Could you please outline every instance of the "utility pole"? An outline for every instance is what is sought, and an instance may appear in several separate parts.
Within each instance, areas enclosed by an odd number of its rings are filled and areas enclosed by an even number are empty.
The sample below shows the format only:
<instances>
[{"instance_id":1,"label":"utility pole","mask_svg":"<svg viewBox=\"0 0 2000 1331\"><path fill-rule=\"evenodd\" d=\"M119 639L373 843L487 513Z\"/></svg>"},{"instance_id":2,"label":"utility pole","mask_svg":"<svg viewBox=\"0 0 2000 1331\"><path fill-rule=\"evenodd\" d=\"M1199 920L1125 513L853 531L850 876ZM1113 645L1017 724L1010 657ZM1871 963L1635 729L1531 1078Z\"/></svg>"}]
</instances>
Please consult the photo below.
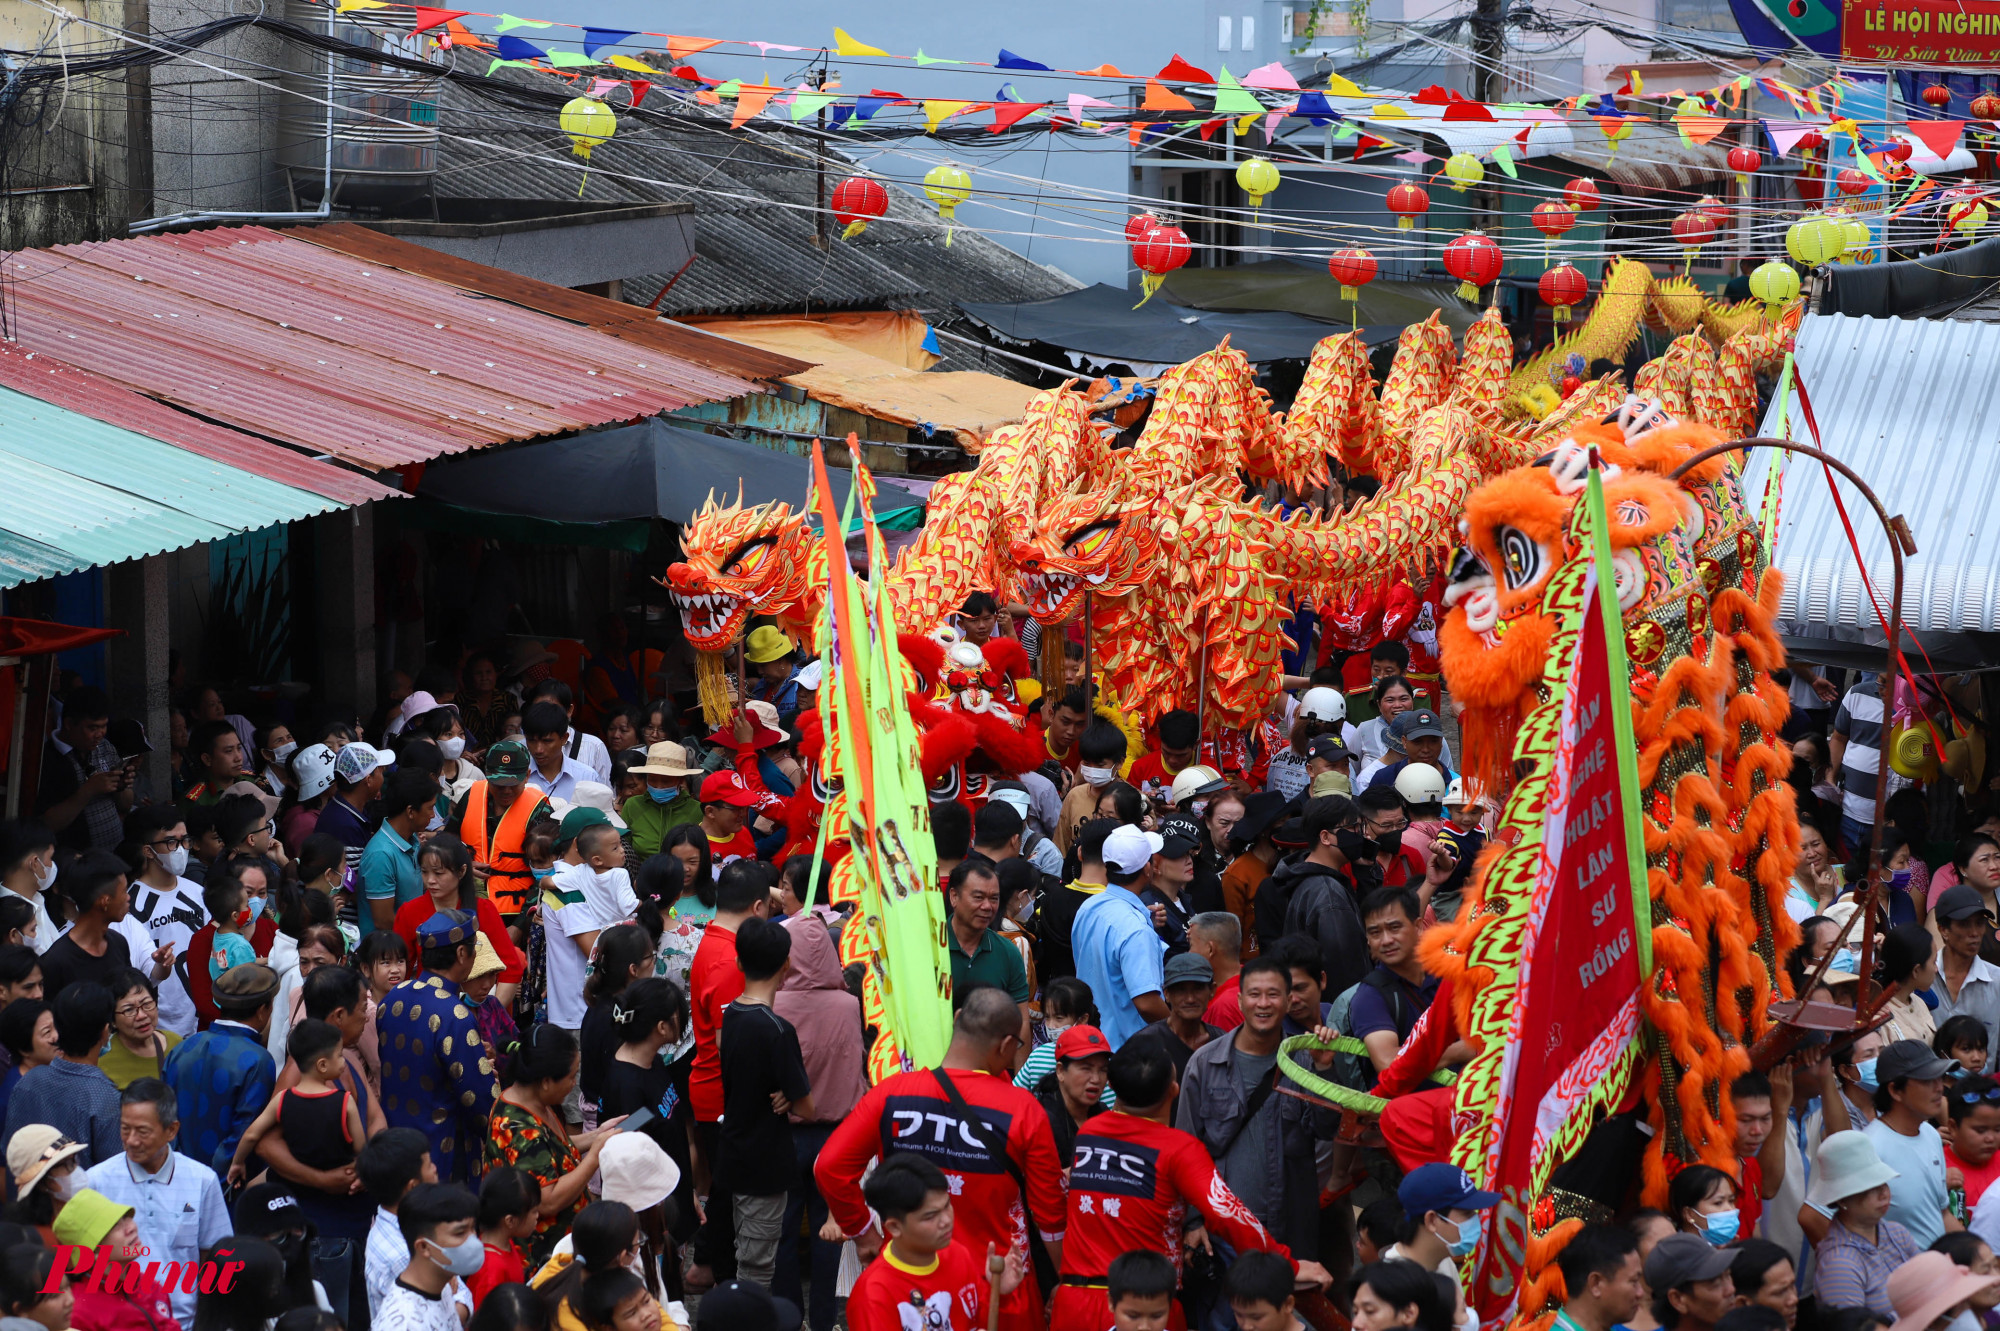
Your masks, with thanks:
<instances>
[{"instance_id":1,"label":"utility pole","mask_svg":"<svg viewBox=\"0 0 2000 1331\"><path fill-rule=\"evenodd\" d=\"M1506 0L1477 0L1472 20L1473 82L1473 99L1488 106L1501 100ZM1480 189L1481 207L1485 214L1484 229L1491 233L1500 230L1501 204L1498 182L1493 182Z\"/></svg>"},{"instance_id":2,"label":"utility pole","mask_svg":"<svg viewBox=\"0 0 2000 1331\"><path fill-rule=\"evenodd\" d=\"M815 245L823 250L828 244L828 217L825 184L826 149L825 144L826 112L823 104L816 113L817 125L820 131L815 140L816 207L815 216ZM823 65L813 73L815 91L823 89L828 81L828 69Z\"/></svg>"}]
</instances>

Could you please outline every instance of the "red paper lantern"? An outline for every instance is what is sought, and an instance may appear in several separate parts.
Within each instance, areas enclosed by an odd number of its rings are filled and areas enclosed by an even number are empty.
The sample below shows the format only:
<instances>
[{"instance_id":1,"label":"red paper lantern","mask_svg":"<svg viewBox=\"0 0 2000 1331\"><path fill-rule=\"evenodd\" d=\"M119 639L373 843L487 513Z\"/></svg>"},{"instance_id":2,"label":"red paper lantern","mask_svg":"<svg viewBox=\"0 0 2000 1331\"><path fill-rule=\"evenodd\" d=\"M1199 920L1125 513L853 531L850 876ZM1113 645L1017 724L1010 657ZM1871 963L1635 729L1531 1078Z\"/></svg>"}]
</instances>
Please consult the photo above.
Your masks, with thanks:
<instances>
[{"instance_id":1,"label":"red paper lantern","mask_svg":"<svg viewBox=\"0 0 2000 1331\"><path fill-rule=\"evenodd\" d=\"M1856 168L1844 168L1838 174L1836 181L1839 192L1844 195L1858 195L1866 192L1870 185L1868 177Z\"/></svg>"},{"instance_id":2,"label":"red paper lantern","mask_svg":"<svg viewBox=\"0 0 2000 1331\"><path fill-rule=\"evenodd\" d=\"M1913 152L1912 145L1906 140L1896 140L1883 149L1883 155L1890 160L1899 163L1907 162Z\"/></svg>"},{"instance_id":3,"label":"red paper lantern","mask_svg":"<svg viewBox=\"0 0 2000 1331\"><path fill-rule=\"evenodd\" d=\"M1597 184L1591 178L1574 178L1568 182L1564 190L1563 201L1574 211L1593 211L1598 207L1601 196Z\"/></svg>"},{"instance_id":4,"label":"red paper lantern","mask_svg":"<svg viewBox=\"0 0 2000 1331\"><path fill-rule=\"evenodd\" d=\"M1562 235L1575 225L1577 215L1566 204L1549 201L1536 205L1531 214L1531 224L1551 240Z\"/></svg>"},{"instance_id":5,"label":"red paper lantern","mask_svg":"<svg viewBox=\"0 0 2000 1331\"><path fill-rule=\"evenodd\" d=\"M1445 246L1442 258L1447 272L1461 280L1456 293L1464 300L1477 301L1480 287L1493 281L1499 274L1505 260L1500 246L1482 232L1474 231L1462 235Z\"/></svg>"},{"instance_id":6,"label":"red paper lantern","mask_svg":"<svg viewBox=\"0 0 2000 1331\"><path fill-rule=\"evenodd\" d=\"M1428 193L1422 186L1410 183L1402 183L1391 188L1386 195L1386 205L1389 211L1398 216L1397 227L1401 230L1413 230L1415 217L1426 213L1431 202Z\"/></svg>"},{"instance_id":7,"label":"red paper lantern","mask_svg":"<svg viewBox=\"0 0 2000 1331\"><path fill-rule=\"evenodd\" d=\"M1714 196L1705 195L1699 198L1691 211L1706 217L1718 228L1727 223L1730 214L1727 206Z\"/></svg>"},{"instance_id":8,"label":"red paper lantern","mask_svg":"<svg viewBox=\"0 0 2000 1331\"><path fill-rule=\"evenodd\" d=\"M1972 116L1977 119L1991 121L2000 120L2000 97L1990 93L1983 93L1971 102L1970 109Z\"/></svg>"},{"instance_id":9,"label":"red paper lantern","mask_svg":"<svg viewBox=\"0 0 2000 1331\"><path fill-rule=\"evenodd\" d=\"M1715 220L1698 206L1676 217L1671 226L1671 234L1684 248L1692 250L1713 241L1717 230Z\"/></svg>"},{"instance_id":10,"label":"red paper lantern","mask_svg":"<svg viewBox=\"0 0 2000 1331\"><path fill-rule=\"evenodd\" d=\"M1558 322L1569 321L1572 307L1582 302L1588 296L1588 281L1578 269L1566 263L1547 270L1539 280L1538 289L1543 302L1553 307L1553 319ZM1565 392L1573 391L1566 387Z\"/></svg>"},{"instance_id":11,"label":"red paper lantern","mask_svg":"<svg viewBox=\"0 0 2000 1331\"><path fill-rule=\"evenodd\" d=\"M1804 157L1810 158L1811 155L1825 147L1825 137L1818 131L1813 129L1800 138L1795 145Z\"/></svg>"},{"instance_id":12,"label":"red paper lantern","mask_svg":"<svg viewBox=\"0 0 2000 1331\"><path fill-rule=\"evenodd\" d=\"M1186 235L1177 225L1165 224L1150 229L1131 248L1132 261L1141 271L1144 294L1139 305L1143 305L1159 289L1166 275L1184 265L1191 255L1191 245Z\"/></svg>"},{"instance_id":13,"label":"red paper lantern","mask_svg":"<svg viewBox=\"0 0 2000 1331\"><path fill-rule=\"evenodd\" d=\"M1744 146L1738 146L1730 150L1727 156L1728 167L1734 172L1740 189L1746 193L1751 189L1749 177L1761 169L1763 162L1762 154L1757 149Z\"/></svg>"},{"instance_id":14,"label":"red paper lantern","mask_svg":"<svg viewBox=\"0 0 2000 1331\"><path fill-rule=\"evenodd\" d=\"M888 196L883 185L872 177L856 175L845 178L835 187L832 197L832 210L836 220L844 224L843 238L851 239L866 229L867 221L884 217L888 209Z\"/></svg>"},{"instance_id":15,"label":"red paper lantern","mask_svg":"<svg viewBox=\"0 0 2000 1331\"><path fill-rule=\"evenodd\" d=\"M1920 95L1925 103L1935 108L1942 108L1947 106L1952 98L1949 88L1943 83L1935 83L1923 89Z\"/></svg>"},{"instance_id":16,"label":"red paper lantern","mask_svg":"<svg viewBox=\"0 0 2000 1331\"><path fill-rule=\"evenodd\" d=\"M1340 282L1342 298L1352 301L1358 298L1358 288L1367 284L1376 277L1378 269L1377 261L1368 250L1358 247L1349 247L1332 252L1328 260L1329 274Z\"/></svg>"},{"instance_id":17,"label":"red paper lantern","mask_svg":"<svg viewBox=\"0 0 2000 1331\"><path fill-rule=\"evenodd\" d=\"M1149 213L1141 213L1129 218L1124 229L1124 235L1128 243L1136 243L1142 239L1147 232L1162 225L1161 219Z\"/></svg>"}]
</instances>

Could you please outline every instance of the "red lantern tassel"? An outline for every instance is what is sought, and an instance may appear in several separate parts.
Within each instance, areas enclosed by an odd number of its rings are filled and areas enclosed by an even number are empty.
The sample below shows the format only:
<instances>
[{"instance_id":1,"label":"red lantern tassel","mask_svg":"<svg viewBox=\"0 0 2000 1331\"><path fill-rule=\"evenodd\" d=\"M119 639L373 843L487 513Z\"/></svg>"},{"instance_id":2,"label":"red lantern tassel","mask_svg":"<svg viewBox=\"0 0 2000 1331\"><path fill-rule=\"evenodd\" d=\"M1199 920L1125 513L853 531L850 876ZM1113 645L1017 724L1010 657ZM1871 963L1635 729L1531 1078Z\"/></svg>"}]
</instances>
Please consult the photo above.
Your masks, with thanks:
<instances>
[{"instance_id":1,"label":"red lantern tassel","mask_svg":"<svg viewBox=\"0 0 2000 1331\"><path fill-rule=\"evenodd\" d=\"M1414 225L1413 219L1407 216L1399 216L1397 224L1398 229L1407 231L1413 229Z\"/></svg>"},{"instance_id":2,"label":"red lantern tassel","mask_svg":"<svg viewBox=\"0 0 2000 1331\"><path fill-rule=\"evenodd\" d=\"M1469 302L1476 303L1479 295L1479 288L1469 280L1460 282L1456 292L1460 298Z\"/></svg>"}]
</instances>

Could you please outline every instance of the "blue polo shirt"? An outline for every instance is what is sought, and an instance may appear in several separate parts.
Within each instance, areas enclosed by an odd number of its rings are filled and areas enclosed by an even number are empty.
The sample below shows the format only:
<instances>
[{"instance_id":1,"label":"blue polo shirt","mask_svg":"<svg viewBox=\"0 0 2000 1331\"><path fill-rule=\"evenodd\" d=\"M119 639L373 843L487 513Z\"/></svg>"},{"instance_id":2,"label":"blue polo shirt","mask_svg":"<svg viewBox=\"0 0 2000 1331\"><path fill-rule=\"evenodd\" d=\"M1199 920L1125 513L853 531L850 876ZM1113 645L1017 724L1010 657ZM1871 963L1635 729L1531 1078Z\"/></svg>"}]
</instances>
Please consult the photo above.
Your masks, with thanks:
<instances>
[{"instance_id":1,"label":"blue polo shirt","mask_svg":"<svg viewBox=\"0 0 2000 1331\"><path fill-rule=\"evenodd\" d=\"M424 893L415 842L402 838L386 820L376 831L363 852L358 871L361 897L367 900L392 900L396 908ZM357 912L360 933L365 936L374 928L371 910L364 904Z\"/></svg>"},{"instance_id":2,"label":"blue polo shirt","mask_svg":"<svg viewBox=\"0 0 2000 1331\"><path fill-rule=\"evenodd\" d=\"M1100 1013L1100 1028L1114 1051L1149 1023L1132 1002L1138 996L1163 993L1163 962L1167 943L1154 931L1149 908L1128 888L1111 885L1083 903L1072 924L1071 939L1078 977L1090 987Z\"/></svg>"}]
</instances>

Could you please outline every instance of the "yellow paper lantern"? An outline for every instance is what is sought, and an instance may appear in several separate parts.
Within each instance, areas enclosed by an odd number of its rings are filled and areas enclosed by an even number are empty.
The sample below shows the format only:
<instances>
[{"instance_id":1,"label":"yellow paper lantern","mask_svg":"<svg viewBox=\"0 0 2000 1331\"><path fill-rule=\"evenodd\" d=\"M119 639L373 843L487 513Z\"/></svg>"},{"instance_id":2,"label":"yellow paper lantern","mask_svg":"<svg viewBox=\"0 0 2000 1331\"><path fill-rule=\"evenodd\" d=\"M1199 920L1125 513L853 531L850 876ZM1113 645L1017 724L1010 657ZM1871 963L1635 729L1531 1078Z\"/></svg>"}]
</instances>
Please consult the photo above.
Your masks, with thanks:
<instances>
[{"instance_id":1,"label":"yellow paper lantern","mask_svg":"<svg viewBox=\"0 0 2000 1331\"><path fill-rule=\"evenodd\" d=\"M1788 229L1786 236L1787 251L1794 260L1810 268L1816 268L1833 261L1846 248L1846 237L1841 227L1830 219L1820 216L1814 216L1795 223Z\"/></svg>"},{"instance_id":2,"label":"yellow paper lantern","mask_svg":"<svg viewBox=\"0 0 2000 1331\"><path fill-rule=\"evenodd\" d=\"M1752 270L1748 282L1752 296L1761 301L1771 310L1796 298L1800 291L1800 279L1795 269L1784 261L1771 260Z\"/></svg>"},{"instance_id":3,"label":"yellow paper lantern","mask_svg":"<svg viewBox=\"0 0 2000 1331\"><path fill-rule=\"evenodd\" d=\"M559 123L561 131L572 138L574 154L588 161L592 148L609 140L617 129L617 119L612 109L601 100L587 96L577 96L564 105L560 112Z\"/></svg>"},{"instance_id":4,"label":"yellow paper lantern","mask_svg":"<svg viewBox=\"0 0 2000 1331\"><path fill-rule=\"evenodd\" d=\"M1264 197L1275 191L1281 182L1281 172L1275 164L1265 158L1251 158L1240 164L1236 172L1236 182L1247 196L1253 209L1260 207Z\"/></svg>"},{"instance_id":5,"label":"yellow paper lantern","mask_svg":"<svg viewBox=\"0 0 2000 1331\"><path fill-rule=\"evenodd\" d=\"M1873 235L1866 223L1855 217L1847 217L1841 221L1840 226L1844 238L1843 259L1851 263L1873 246Z\"/></svg>"},{"instance_id":6,"label":"yellow paper lantern","mask_svg":"<svg viewBox=\"0 0 2000 1331\"><path fill-rule=\"evenodd\" d=\"M1485 171L1483 165L1475 155L1466 151L1455 152L1447 161L1444 170L1454 190L1461 193L1485 180Z\"/></svg>"},{"instance_id":7,"label":"yellow paper lantern","mask_svg":"<svg viewBox=\"0 0 2000 1331\"><path fill-rule=\"evenodd\" d=\"M1951 226L1960 232L1969 235L1985 225L1990 215L1987 205L1983 201L1955 205L1948 215Z\"/></svg>"},{"instance_id":8,"label":"yellow paper lantern","mask_svg":"<svg viewBox=\"0 0 2000 1331\"><path fill-rule=\"evenodd\" d=\"M972 174L957 166L948 163L935 166L928 171L923 179L926 195L938 208L940 218L947 222L945 245L949 248L952 238L952 228L949 224L953 221L957 205L969 199L973 185Z\"/></svg>"}]
</instances>

